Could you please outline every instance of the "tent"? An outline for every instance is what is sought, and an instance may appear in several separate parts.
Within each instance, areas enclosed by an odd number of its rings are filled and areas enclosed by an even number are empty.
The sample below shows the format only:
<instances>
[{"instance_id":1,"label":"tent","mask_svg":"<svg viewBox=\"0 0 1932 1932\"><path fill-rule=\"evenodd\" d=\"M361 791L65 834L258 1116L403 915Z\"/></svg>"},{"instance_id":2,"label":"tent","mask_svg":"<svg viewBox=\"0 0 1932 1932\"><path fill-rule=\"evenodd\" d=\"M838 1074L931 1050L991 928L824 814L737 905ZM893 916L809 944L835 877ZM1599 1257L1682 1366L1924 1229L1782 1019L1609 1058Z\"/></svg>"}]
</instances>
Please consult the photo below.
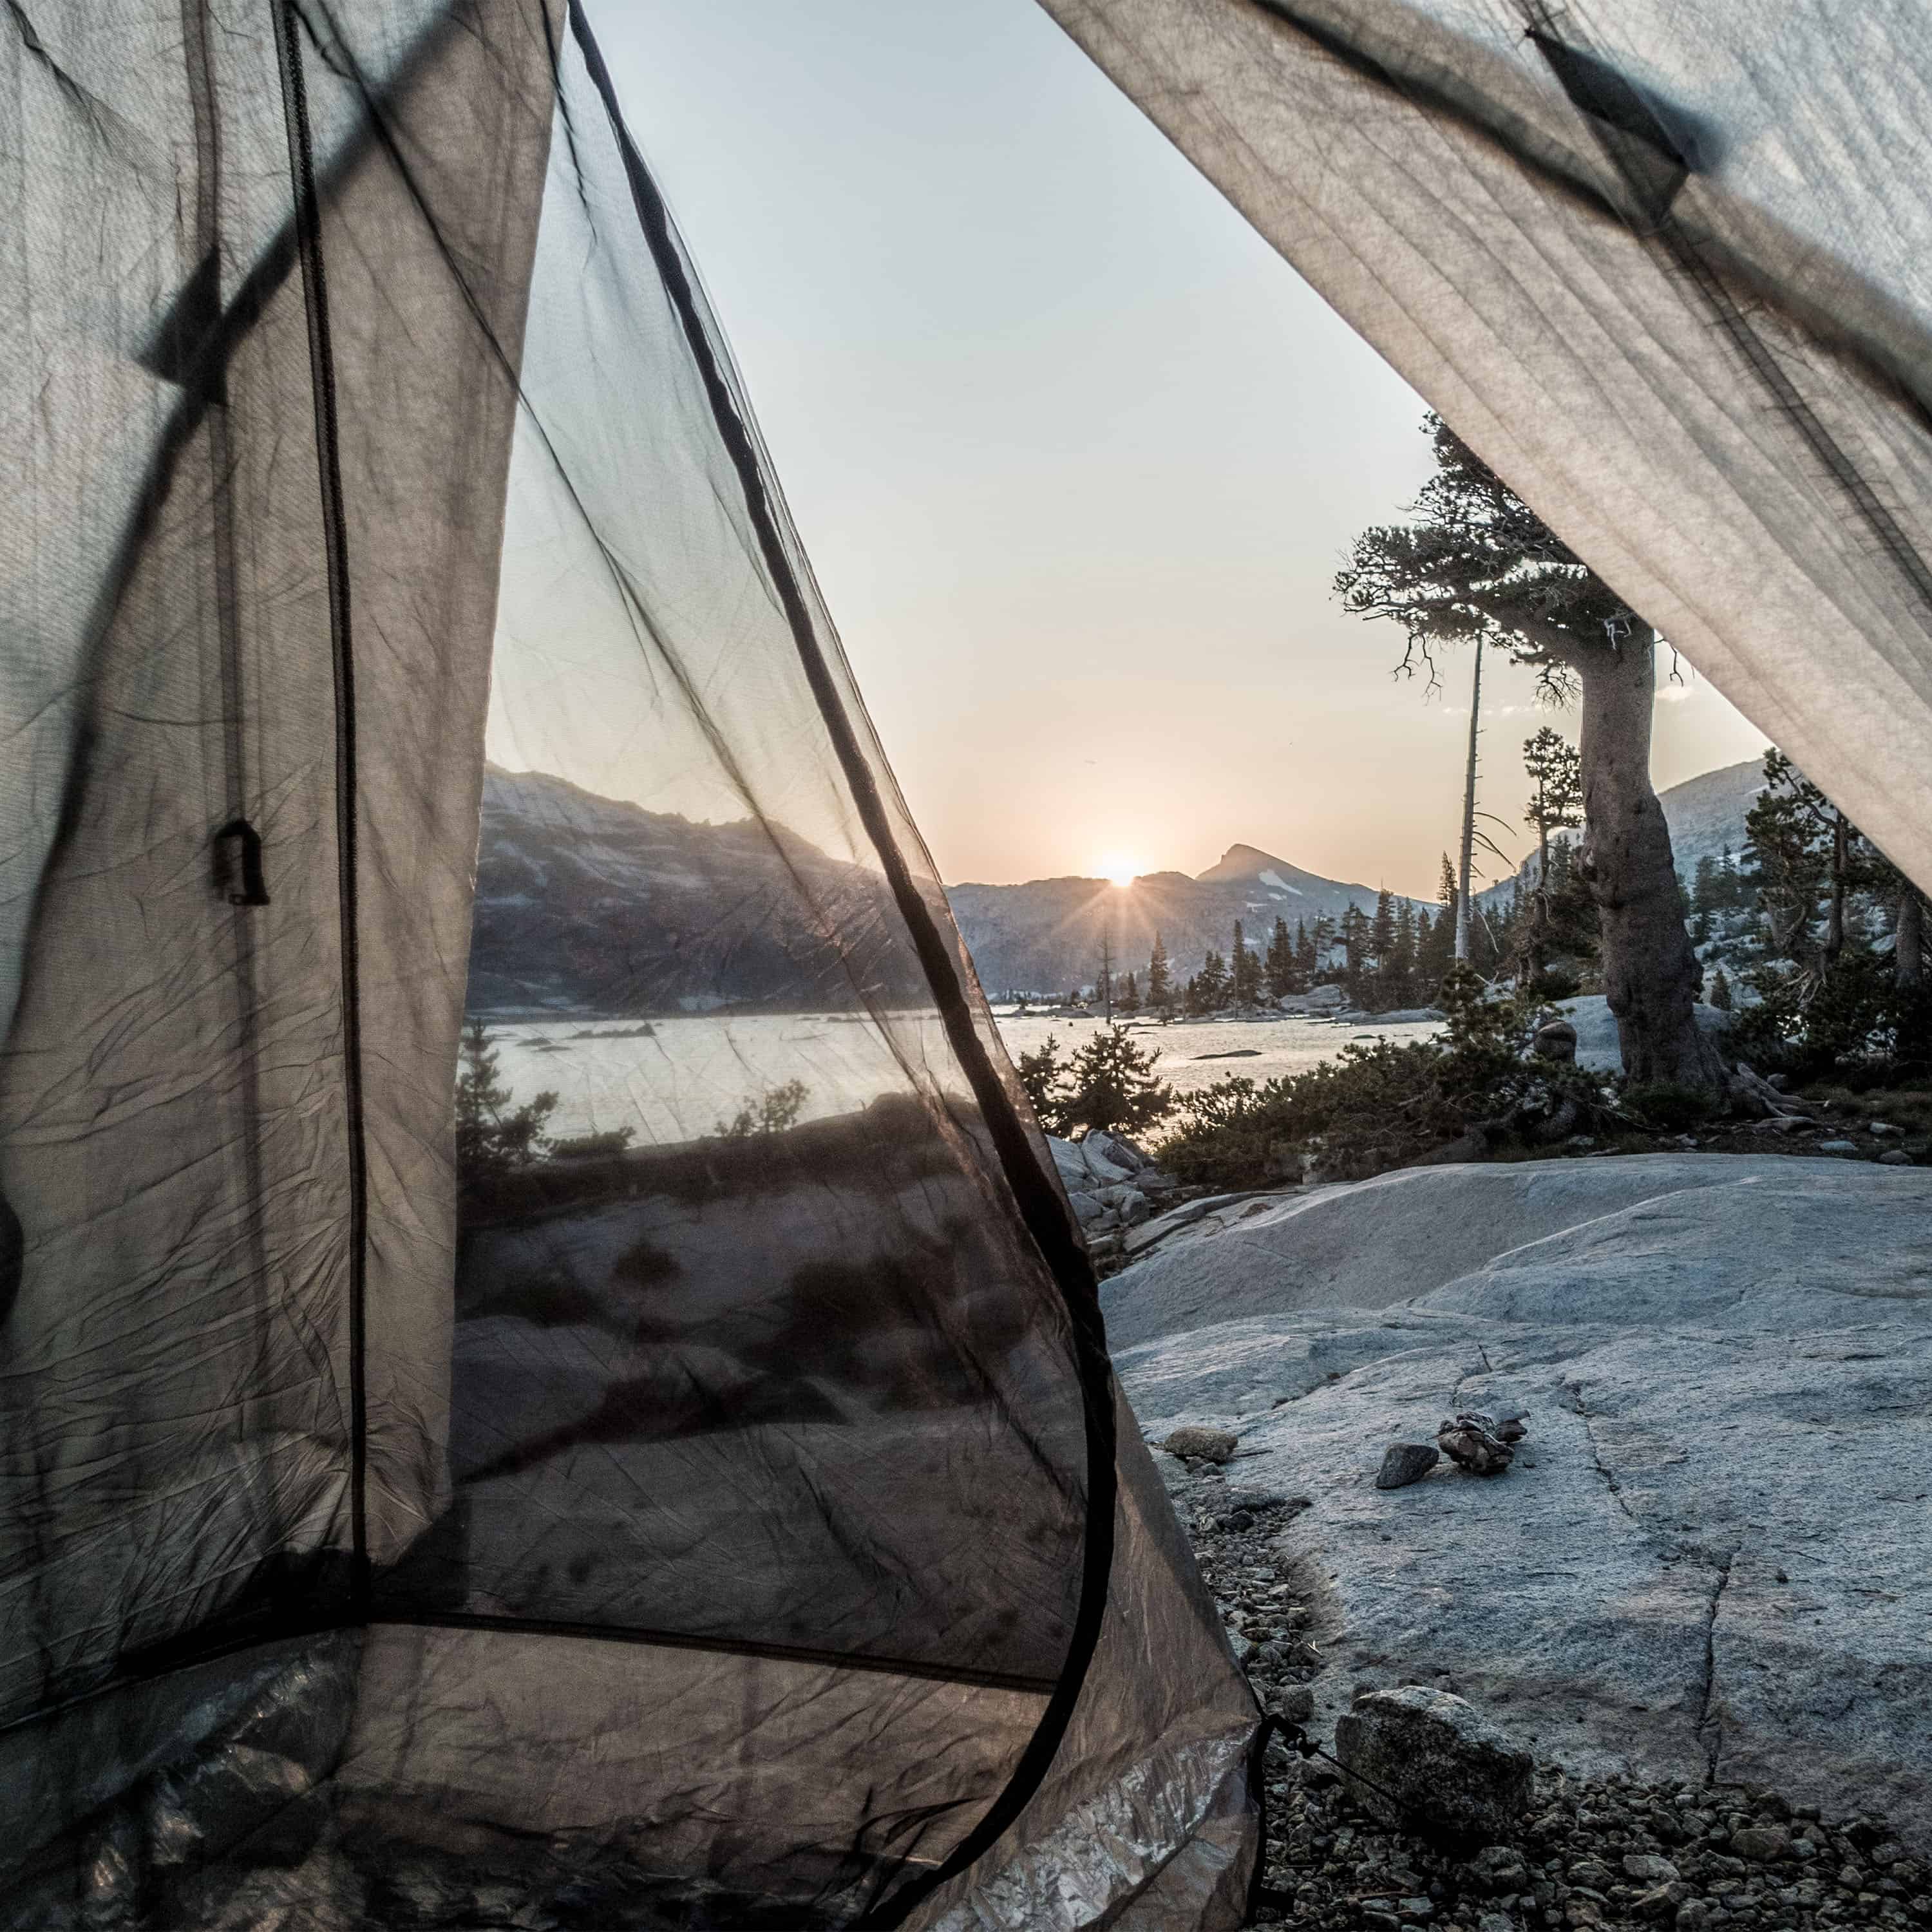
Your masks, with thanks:
<instances>
[{"instance_id":1,"label":"tent","mask_svg":"<svg viewBox=\"0 0 1932 1932\"><path fill-rule=\"evenodd\" d=\"M0 1922L9 1927L1220 1927L1238 1922L1255 1861L1254 1705L1107 1365L1090 1264L851 680L693 268L622 120L587 22L564 0L19 0L0 20L4 358L0 903Z\"/></svg>"},{"instance_id":2,"label":"tent","mask_svg":"<svg viewBox=\"0 0 1932 1932\"><path fill-rule=\"evenodd\" d=\"M4 1922L10 1924L1216 1926L1234 1923L1253 1862L1252 1709L1107 1369L1086 1264L847 670L695 276L622 122L585 21L560 0L10 0L0 26L8 517L0 531L7 764L0 776L0 1303L4 1303L0 1650ZM1470 0L1045 0L1049 11L1551 525L1918 878L1932 886L1927 200L1932 34L1913 0L1858 10Z\"/></svg>"}]
</instances>

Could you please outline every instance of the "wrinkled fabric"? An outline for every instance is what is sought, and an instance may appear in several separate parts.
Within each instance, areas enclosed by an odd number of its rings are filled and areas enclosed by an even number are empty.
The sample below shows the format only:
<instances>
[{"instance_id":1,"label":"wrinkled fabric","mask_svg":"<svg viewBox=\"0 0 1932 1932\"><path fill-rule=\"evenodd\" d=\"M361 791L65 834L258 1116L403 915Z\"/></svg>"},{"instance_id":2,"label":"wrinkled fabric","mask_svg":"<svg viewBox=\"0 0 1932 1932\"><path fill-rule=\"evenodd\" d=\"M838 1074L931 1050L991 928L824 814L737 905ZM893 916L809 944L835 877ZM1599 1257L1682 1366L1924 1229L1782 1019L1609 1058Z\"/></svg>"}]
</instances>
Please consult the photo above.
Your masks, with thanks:
<instances>
[{"instance_id":1,"label":"wrinkled fabric","mask_svg":"<svg viewBox=\"0 0 1932 1932\"><path fill-rule=\"evenodd\" d=\"M1932 126L1932 16L1916 0L1849 10L1786 0L1744 8L1647 0L1544 9L1522 0L1042 0L1042 4L1250 220L1550 525L1924 887L1932 878L1932 200L1924 190Z\"/></svg>"},{"instance_id":2,"label":"wrinkled fabric","mask_svg":"<svg viewBox=\"0 0 1932 1932\"><path fill-rule=\"evenodd\" d=\"M642 1928L981 1923L1232 1924L1256 1851L1243 1755L1256 1714L1111 1378L1090 1267L837 641L696 274L619 114L586 19L565 0L116 0L0 14L0 188L25 217L2 238L0 417L15 468L0 544L0 1925L363 1928L542 1922Z\"/></svg>"}]
</instances>

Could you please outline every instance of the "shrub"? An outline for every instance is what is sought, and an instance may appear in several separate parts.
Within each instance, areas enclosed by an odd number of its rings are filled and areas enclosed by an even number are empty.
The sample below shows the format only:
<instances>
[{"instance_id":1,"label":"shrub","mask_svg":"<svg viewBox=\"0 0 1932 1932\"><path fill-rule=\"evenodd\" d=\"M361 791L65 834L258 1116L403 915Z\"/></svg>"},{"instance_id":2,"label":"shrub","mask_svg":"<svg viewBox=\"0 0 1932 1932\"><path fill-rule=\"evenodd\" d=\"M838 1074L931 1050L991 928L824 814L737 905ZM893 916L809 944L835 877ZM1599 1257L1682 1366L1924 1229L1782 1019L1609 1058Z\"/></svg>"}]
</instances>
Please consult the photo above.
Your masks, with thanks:
<instances>
[{"instance_id":1,"label":"shrub","mask_svg":"<svg viewBox=\"0 0 1932 1932\"><path fill-rule=\"evenodd\" d=\"M1716 1108L1713 1096L1702 1090L1666 1081L1626 1088L1621 1097L1623 1110L1636 1115L1643 1124L1663 1132L1678 1133L1709 1118Z\"/></svg>"},{"instance_id":2,"label":"shrub","mask_svg":"<svg viewBox=\"0 0 1932 1932\"><path fill-rule=\"evenodd\" d=\"M1760 1070L1776 1068L1806 1082L1832 1072L1876 1082L1920 1076L1932 1058L1932 987L1897 986L1889 960L1877 955L1846 952L1826 974L1779 962L1759 966L1748 975L1759 1000L1736 1016L1730 1043L1741 1058Z\"/></svg>"},{"instance_id":3,"label":"shrub","mask_svg":"<svg viewBox=\"0 0 1932 1932\"><path fill-rule=\"evenodd\" d=\"M628 1125L619 1128L576 1136L556 1138L549 1143L549 1150L553 1159L587 1158L622 1153L635 1137L635 1127Z\"/></svg>"},{"instance_id":4,"label":"shrub","mask_svg":"<svg viewBox=\"0 0 1932 1932\"><path fill-rule=\"evenodd\" d=\"M724 1139L739 1140L784 1132L796 1126L802 1108L809 1097L809 1090L802 1082L794 1080L766 1090L754 1102L742 1106L730 1123L720 1120L714 1123L714 1134Z\"/></svg>"},{"instance_id":5,"label":"shrub","mask_svg":"<svg viewBox=\"0 0 1932 1932\"><path fill-rule=\"evenodd\" d=\"M1162 1146L1162 1160L1184 1181L1223 1188L1265 1186L1314 1165L1325 1178L1355 1179L1416 1162L1482 1124L1502 1136L1512 1129L1599 1107L1606 1085L1602 1076L1523 1056L1530 1038L1548 1011L1534 999L1492 1000L1467 968L1455 968L1437 998L1450 1018L1443 1036L1433 1042L1350 1043L1334 1062L1264 1083L1234 1076L1180 1101L1180 1129Z\"/></svg>"}]
</instances>

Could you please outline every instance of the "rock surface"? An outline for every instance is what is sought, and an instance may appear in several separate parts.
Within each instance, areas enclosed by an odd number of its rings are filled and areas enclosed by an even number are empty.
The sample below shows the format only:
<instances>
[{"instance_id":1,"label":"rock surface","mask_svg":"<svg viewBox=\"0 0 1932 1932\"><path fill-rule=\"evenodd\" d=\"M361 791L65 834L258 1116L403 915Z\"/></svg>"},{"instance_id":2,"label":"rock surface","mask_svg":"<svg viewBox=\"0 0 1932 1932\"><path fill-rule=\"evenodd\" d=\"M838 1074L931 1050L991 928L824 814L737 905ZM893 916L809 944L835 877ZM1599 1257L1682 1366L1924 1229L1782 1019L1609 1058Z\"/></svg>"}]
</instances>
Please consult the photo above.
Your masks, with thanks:
<instances>
[{"instance_id":1,"label":"rock surface","mask_svg":"<svg viewBox=\"0 0 1932 1932\"><path fill-rule=\"evenodd\" d=\"M1486 1843L1511 1833L1524 1822L1534 1767L1532 1756L1462 1698L1423 1684L1364 1694L1336 1724L1336 1756L1348 1773L1352 1796L1385 1823L1422 1825Z\"/></svg>"},{"instance_id":2,"label":"rock surface","mask_svg":"<svg viewBox=\"0 0 1932 1932\"><path fill-rule=\"evenodd\" d=\"M1528 1810L1502 1838L1478 1849L1381 1821L1356 1803L1327 1759L1298 1756L1279 1740L1268 1750L1268 1834L1258 1923L1346 1932L1408 1925L1438 1932L1535 1932L1597 1926L1636 1932L1679 1927L1687 1932L1834 1932L1932 1925L1932 1867L1923 1838L1895 1829L1879 1814L1795 1800L1776 1787L1712 1786L1700 1780L1637 1780L1619 1772L1585 1779L1545 1760L1537 1766ZM1215 1594L1264 1708L1299 1726L1309 1723L1324 1658L1307 1634L1312 1615L1279 1534L1311 1500L1230 1482L1218 1468L1160 1460L1193 1541L1202 1576ZM1736 1835L1768 1828L1785 1847L1768 1863L1736 1855ZM1438 1670L1435 1686L1454 1692L1465 1688Z\"/></svg>"},{"instance_id":3,"label":"rock surface","mask_svg":"<svg viewBox=\"0 0 1932 1932\"><path fill-rule=\"evenodd\" d=\"M1238 1435L1244 1486L1306 1500L1270 1544L1298 1589L1323 1661L1310 1686L1330 1720L1355 1690L1445 1672L1536 1750L1579 1774L1775 1783L1797 1799L1888 1812L1916 1829L1932 1823L1932 1549L1922 1533L1932 1490L1932 1172L1787 1156L1659 1156L1415 1170L1244 1205L1248 1217L1205 1234L1186 1228L1102 1290L1118 1369L1144 1429L1156 1436L1189 1423ZM1397 1497L1375 1488L1378 1458L1390 1439L1427 1439L1445 1413L1517 1406L1533 1418L1507 1478L1474 1483L1440 1472Z\"/></svg>"}]
</instances>

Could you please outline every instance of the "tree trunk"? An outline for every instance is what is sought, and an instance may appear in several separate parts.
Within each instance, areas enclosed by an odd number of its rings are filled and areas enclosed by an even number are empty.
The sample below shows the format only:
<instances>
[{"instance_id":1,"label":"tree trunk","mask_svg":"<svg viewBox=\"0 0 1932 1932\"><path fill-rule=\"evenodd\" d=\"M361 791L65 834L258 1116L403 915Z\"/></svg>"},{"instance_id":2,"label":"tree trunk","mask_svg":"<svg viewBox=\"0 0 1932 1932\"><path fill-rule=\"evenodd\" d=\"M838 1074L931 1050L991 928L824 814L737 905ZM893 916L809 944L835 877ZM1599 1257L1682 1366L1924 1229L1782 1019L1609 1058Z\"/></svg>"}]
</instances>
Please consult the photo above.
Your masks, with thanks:
<instances>
[{"instance_id":1,"label":"tree trunk","mask_svg":"<svg viewBox=\"0 0 1932 1932\"><path fill-rule=\"evenodd\" d=\"M1454 957L1458 962L1467 962L1471 957L1472 879L1483 640L1479 636L1475 644L1456 909Z\"/></svg>"},{"instance_id":2,"label":"tree trunk","mask_svg":"<svg viewBox=\"0 0 1932 1932\"><path fill-rule=\"evenodd\" d=\"M1634 630L1621 644L1576 653L1582 688L1581 760L1586 828L1578 868L1600 914L1603 974L1608 1005L1617 1019L1624 1072L1634 1084L1666 1082L1715 1094L1724 1089L1724 1073L1717 1048L1696 1025L1693 1007L1702 976L1684 925L1667 826L1649 777L1654 691L1654 634Z\"/></svg>"},{"instance_id":3,"label":"tree trunk","mask_svg":"<svg viewBox=\"0 0 1932 1932\"><path fill-rule=\"evenodd\" d=\"M1832 850L1826 932L1821 952L1827 967L1840 957L1844 945L1846 898L1850 863L1850 823L1843 813L1834 809L1832 814Z\"/></svg>"},{"instance_id":4,"label":"tree trunk","mask_svg":"<svg viewBox=\"0 0 1932 1932\"><path fill-rule=\"evenodd\" d=\"M1545 802L1540 788L1538 801L1538 864L1535 890L1530 907L1528 936L1525 948L1526 978L1531 982L1541 975L1545 938L1550 923L1550 899L1547 877L1549 859L1549 823L1541 814Z\"/></svg>"},{"instance_id":5,"label":"tree trunk","mask_svg":"<svg viewBox=\"0 0 1932 1932\"><path fill-rule=\"evenodd\" d=\"M1899 988L1916 988L1923 982L1924 904L1916 889L1906 884L1900 891L1895 921L1894 982Z\"/></svg>"}]
</instances>

